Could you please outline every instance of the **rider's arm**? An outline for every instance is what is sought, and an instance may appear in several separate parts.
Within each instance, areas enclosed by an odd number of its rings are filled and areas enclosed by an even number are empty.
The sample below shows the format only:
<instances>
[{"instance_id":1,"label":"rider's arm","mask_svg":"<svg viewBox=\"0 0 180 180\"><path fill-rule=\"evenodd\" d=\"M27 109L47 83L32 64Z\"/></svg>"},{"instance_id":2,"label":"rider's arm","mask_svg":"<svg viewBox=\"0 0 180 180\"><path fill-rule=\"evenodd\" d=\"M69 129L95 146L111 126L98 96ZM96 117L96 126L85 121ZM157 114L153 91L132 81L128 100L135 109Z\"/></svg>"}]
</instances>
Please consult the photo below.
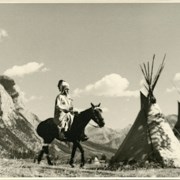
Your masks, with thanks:
<instances>
[{"instance_id":1,"label":"rider's arm","mask_svg":"<svg viewBox=\"0 0 180 180\"><path fill-rule=\"evenodd\" d=\"M64 111L62 112L68 113L69 112L69 108L65 101L66 100L64 100L62 95L59 95L56 100L56 108L60 109L58 110L60 111Z\"/></svg>"}]
</instances>

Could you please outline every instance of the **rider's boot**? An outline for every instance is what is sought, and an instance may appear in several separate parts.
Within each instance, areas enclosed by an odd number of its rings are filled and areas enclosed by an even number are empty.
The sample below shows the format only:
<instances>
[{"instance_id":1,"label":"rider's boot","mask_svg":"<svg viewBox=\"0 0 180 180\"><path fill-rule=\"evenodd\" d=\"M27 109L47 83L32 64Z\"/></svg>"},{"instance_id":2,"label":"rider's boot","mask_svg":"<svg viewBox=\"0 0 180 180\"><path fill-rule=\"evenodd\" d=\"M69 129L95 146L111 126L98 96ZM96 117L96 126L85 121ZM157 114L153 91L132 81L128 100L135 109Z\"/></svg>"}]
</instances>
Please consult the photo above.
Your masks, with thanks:
<instances>
[{"instance_id":1,"label":"rider's boot","mask_svg":"<svg viewBox=\"0 0 180 180\"><path fill-rule=\"evenodd\" d=\"M84 132L84 130L81 136L81 141L87 141L89 138L88 137Z\"/></svg>"}]
</instances>

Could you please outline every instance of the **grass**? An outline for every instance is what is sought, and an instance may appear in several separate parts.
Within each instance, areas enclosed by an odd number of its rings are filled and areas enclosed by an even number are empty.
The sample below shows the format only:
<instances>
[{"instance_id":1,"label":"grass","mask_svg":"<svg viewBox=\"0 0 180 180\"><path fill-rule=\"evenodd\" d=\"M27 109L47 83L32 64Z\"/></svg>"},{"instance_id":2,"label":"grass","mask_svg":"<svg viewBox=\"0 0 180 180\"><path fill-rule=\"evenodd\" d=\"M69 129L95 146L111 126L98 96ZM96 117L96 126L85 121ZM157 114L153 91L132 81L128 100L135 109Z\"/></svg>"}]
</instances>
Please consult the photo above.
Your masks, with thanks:
<instances>
[{"instance_id":1,"label":"grass","mask_svg":"<svg viewBox=\"0 0 180 180\"><path fill-rule=\"evenodd\" d=\"M97 166L89 165L87 164L85 168L79 168L79 164L78 166L77 164L75 168L71 168L66 164L53 166L49 166L45 163L47 162L42 162L40 165L36 164L31 161L27 160L19 160L13 159L9 160L5 159L1 159L0 162L0 177L12 178L15 177L43 177L62 178L62 177L66 178L77 177L75 178L82 177L102 177L100 178L107 177L114 177L118 178L133 177L146 177L150 178L169 177L180 177L180 169L174 168L151 168L145 169L147 168L127 169L120 169L112 171L110 170L105 169L103 170L101 166Z\"/></svg>"}]
</instances>

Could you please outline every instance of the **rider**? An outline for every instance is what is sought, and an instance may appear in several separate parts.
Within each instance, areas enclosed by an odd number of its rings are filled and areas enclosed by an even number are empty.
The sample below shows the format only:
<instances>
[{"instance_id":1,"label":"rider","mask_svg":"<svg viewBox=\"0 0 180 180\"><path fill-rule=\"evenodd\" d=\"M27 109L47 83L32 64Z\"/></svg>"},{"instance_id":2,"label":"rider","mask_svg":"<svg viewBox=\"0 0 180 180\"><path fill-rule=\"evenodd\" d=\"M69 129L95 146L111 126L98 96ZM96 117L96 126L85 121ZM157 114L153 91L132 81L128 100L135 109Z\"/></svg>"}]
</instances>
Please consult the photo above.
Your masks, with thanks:
<instances>
[{"instance_id":1,"label":"rider","mask_svg":"<svg viewBox=\"0 0 180 180\"><path fill-rule=\"evenodd\" d=\"M65 134L70 128L72 124L75 113L73 110L73 106L72 101L73 101L69 94L69 85L66 81L62 80L59 80L58 84L58 88L60 92L58 96L56 97L55 104L54 120L55 124L57 124L59 128L59 135L61 140L66 140ZM83 132L81 140L84 141L86 141L88 138Z\"/></svg>"}]
</instances>

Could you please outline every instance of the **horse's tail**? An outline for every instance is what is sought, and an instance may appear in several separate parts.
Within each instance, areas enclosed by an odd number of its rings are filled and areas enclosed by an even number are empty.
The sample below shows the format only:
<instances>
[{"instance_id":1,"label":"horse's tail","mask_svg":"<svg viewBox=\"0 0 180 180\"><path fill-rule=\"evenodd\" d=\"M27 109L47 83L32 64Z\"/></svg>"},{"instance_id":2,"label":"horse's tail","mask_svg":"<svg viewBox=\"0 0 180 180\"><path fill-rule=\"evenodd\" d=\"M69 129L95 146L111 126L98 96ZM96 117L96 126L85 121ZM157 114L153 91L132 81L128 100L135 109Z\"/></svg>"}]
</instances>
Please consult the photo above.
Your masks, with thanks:
<instances>
[{"instance_id":1,"label":"horse's tail","mask_svg":"<svg viewBox=\"0 0 180 180\"><path fill-rule=\"evenodd\" d=\"M43 136L43 130L42 132L43 122L45 121L43 121L39 123L36 129L37 134L41 137Z\"/></svg>"},{"instance_id":2,"label":"horse's tail","mask_svg":"<svg viewBox=\"0 0 180 180\"><path fill-rule=\"evenodd\" d=\"M49 118L45 120L40 122L38 125L36 129L37 134L44 139L45 137L45 139L50 137L54 137L54 138L58 136L58 128L56 124L54 123L53 118Z\"/></svg>"},{"instance_id":3,"label":"horse's tail","mask_svg":"<svg viewBox=\"0 0 180 180\"><path fill-rule=\"evenodd\" d=\"M38 125L36 129L37 134L42 137L44 137L44 134L47 134L49 127L53 125L50 125L53 123L52 118L48 118L48 119L41 121Z\"/></svg>"}]
</instances>

